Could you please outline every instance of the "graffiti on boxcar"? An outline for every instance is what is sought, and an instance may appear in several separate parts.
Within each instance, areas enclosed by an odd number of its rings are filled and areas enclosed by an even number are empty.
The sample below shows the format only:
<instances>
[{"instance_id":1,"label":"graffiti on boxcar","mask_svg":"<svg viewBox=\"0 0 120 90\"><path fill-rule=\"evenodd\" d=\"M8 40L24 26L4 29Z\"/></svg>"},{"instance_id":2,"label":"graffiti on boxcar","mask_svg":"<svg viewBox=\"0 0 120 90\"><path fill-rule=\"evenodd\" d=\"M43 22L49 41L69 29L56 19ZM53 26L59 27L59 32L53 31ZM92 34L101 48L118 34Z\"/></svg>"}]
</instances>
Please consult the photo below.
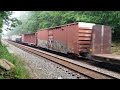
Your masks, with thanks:
<instances>
[{"instance_id":1,"label":"graffiti on boxcar","mask_svg":"<svg viewBox=\"0 0 120 90\"><path fill-rule=\"evenodd\" d=\"M49 38L48 41L48 48L53 48L53 39Z\"/></svg>"},{"instance_id":2,"label":"graffiti on boxcar","mask_svg":"<svg viewBox=\"0 0 120 90\"><path fill-rule=\"evenodd\" d=\"M64 43L60 41L54 41L53 44L54 50L57 51L61 52L62 53L66 53L67 55L68 50L67 49L67 45Z\"/></svg>"},{"instance_id":3,"label":"graffiti on boxcar","mask_svg":"<svg viewBox=\"0 0 120 90\"><path fill-rule=\"evenodd\" d=\"M47 43L47 41L46 40L42 40L38 39L38 41L37 46L40 47L44 48L48 48Z\"/></svg>"}]
</instances>

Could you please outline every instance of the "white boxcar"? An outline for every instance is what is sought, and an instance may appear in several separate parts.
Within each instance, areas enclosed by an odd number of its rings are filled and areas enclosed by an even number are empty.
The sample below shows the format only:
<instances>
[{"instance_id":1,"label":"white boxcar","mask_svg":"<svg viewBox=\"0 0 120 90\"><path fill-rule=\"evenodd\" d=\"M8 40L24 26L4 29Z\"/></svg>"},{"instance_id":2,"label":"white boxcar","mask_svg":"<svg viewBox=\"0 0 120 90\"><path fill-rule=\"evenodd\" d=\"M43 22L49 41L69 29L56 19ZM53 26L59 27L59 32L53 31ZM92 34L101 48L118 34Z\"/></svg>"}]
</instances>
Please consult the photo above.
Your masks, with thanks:
<instances>
[{"instance_id":1,"label":"white boxcar","mask_svg":"<svg viewBox=\"0 0 120 90\"><path fill-rule=\"evenodd\" d=\"M17 35L12 35L10 39L13 41L16 41L17 38L21 38L21 36Z\"/></svg>"}]
</instances>

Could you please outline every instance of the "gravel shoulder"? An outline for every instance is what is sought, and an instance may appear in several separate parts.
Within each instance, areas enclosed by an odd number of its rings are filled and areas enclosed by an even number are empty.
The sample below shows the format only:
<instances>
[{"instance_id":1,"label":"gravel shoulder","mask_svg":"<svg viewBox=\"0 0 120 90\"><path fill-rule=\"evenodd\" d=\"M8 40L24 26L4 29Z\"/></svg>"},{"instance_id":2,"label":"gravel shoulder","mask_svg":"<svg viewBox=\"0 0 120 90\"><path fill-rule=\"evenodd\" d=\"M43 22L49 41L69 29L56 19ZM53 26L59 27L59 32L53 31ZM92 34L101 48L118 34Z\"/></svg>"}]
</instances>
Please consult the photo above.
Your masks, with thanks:
<instances>
[{"instance_id":1,"label":"gravel shoulder","mask_svg":"<svg viewBox=\"0 0 120 90\"><path fill-rule=\"evenodd\" d=\"M34 55L28 53L10 44L6 42L2 42L8 46L7 48L9 52L14 54L18 56L22 61L23 62L25 67L28 71L30 75L31 79L87 79L89 78L81 74L75 72L69 69L62 66L51 61L41 57L37 57Z\"/></svg>"}]
</instances>

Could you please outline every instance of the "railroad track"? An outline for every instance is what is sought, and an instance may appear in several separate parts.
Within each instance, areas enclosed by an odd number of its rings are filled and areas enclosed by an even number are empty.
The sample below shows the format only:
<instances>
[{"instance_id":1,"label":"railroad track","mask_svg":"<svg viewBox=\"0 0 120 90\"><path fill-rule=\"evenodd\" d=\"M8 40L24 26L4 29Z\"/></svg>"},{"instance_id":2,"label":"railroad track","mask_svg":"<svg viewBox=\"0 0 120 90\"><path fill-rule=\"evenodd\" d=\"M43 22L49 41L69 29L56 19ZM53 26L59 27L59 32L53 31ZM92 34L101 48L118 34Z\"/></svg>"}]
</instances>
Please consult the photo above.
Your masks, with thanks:
<instances>
[{"instance_id":1,"label":"railroad track","mask_svg":"<svg viewBox=\"0 0 120 90\"><path fill-rule=\"evenodd\" d=\"M110 75L103 72L98 71L87 67L83 65L80 65L80 62L75 61L71 59L70 59L60 56L53 54L43 51L33 48L32 48L28 46L22 45L14 42L8 41L7 42L21 49L30 53L38 56L43 57L52 61L66 67L75 71L84 75L93 79L120 79L120 75L111 75L110 73Z\"/></svg>"}]
</instances>

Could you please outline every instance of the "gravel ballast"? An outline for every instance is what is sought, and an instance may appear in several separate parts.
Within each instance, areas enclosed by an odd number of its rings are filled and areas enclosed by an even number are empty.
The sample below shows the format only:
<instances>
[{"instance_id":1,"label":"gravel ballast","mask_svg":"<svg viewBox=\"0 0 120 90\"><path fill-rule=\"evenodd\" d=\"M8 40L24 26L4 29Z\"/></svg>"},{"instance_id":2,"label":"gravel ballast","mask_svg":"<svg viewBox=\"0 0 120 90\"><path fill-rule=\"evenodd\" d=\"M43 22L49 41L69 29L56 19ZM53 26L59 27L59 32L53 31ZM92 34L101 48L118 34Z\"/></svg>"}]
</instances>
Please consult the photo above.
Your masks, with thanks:
<instances>
[{"instance_id":1,"label":"gravel ballast","mask_svg":"<svg viewBox=\"0 0 120 90\"><path fill-rule=\"evenodd\" d=\"M75 72L71 70L60 65L53 62L42 57L36 57L36 56L22 50L4 41L2 42L8 46L7 48L10 53L11 53L11 52L19 57L24 62L25 66L25 67L28 71L32 79L87 79L89 78L81 74Z\"/></svg>"},{"instance_id":2,"label":"gravel ballast","mask_svg":"<svg viewBox=\"0 0 120 90\"><path fill-rule=\"evenodd\" d=\"M75 72L69 69L62 66L51 61L41 57L36 57L36 56L26 52L14 46L7 43L8 42L3 42L9 45L7 46L9 47L7 47L9 51L9 52L13 53L23 59L21 60L24 62L25 66L28 70L29 71L32 78L43 79L87 79L89 78L81 74ZM85 63L81 61L76 61L71 59L67 59L65 60L69 60L69 61L74 63L75 64L88 68L89 68L98 72L100 72L110 76L115 77L119 79L120 79L120 74L115 72L111 71L101 68L88 64ZM66 58L59 56L58 57L64 58L64 59ZM39 51L38 49L35 50Z\"/></svg>"}]
</instances>

